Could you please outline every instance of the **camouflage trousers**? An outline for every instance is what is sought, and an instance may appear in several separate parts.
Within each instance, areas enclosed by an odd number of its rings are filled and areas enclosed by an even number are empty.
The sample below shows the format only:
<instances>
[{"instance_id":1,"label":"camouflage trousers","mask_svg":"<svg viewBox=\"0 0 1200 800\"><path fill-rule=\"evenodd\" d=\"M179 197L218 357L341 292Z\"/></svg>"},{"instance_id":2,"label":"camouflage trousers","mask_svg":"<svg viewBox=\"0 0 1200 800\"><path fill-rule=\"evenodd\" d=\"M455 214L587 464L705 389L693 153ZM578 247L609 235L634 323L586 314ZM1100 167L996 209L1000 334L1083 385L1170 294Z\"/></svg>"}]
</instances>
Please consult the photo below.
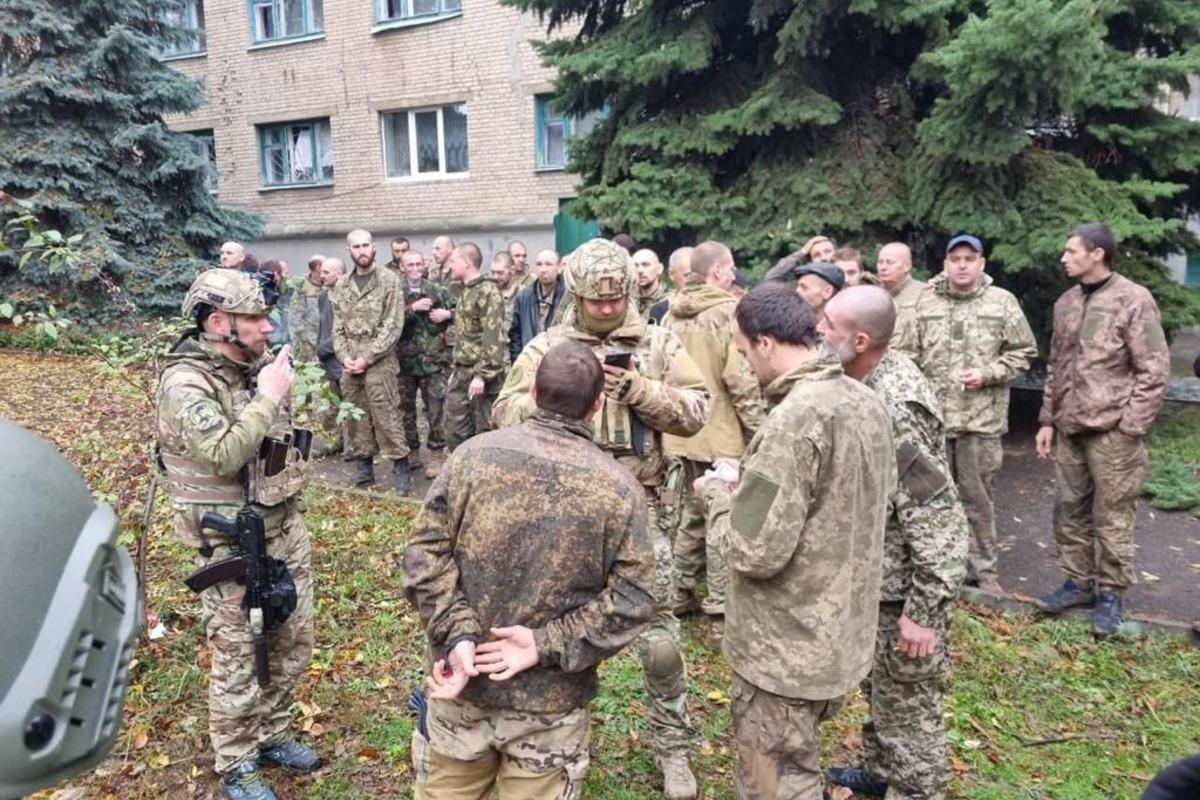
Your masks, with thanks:
<instances>
[{"instance_id":1,"label":"camouflage trousers","mask_svg":"<svg viewBox=\"0 0 1200 800\"><path fill-rule=\"evenodd\" d=\"M583 781L589 764L590 718L587 706L560 715L486 708L465 701L430 701L427 719L428 741L417 729L412 736L413 759L416 772L415 789L416 800L475 800L491 796L494 788L500 800L575 800L582 796Z\"/></svg>"},{"instance_id":2,"label":"camouflage trousers","mask_svg":"<svg viewBox=\"0 0 1200 800\"><path fill-rule=\"evenodd\" d=\"M1147 454L1143 438L1130 437L1115 429L1110 431L1072 435L1057 434L1055 447L1057 498L1055 509L1055 533L1059 559L1065 573L1081 585L1090 585L1095 579L1102 590L1120 592L1134 582L1134 531L1136 523L1136 502L1147 470Z\"/></svg>"},{"instance_id":3,"label":"camouflage trousers","mask_svg":"<svg viewBox=\"0 0 1200 800\"><path fill-rule=\"evenodd\" d=\"M975 580L996 575L997 548L993 496L994 479L1002 464L1003 454L1000 437L962 433L947 439L947 454L950 469L971 530L968 561L968 576Z\"/></svg>"},{"instance_id":4,"label":"camouflage trousers","mask_svg":"<svg viewBox=\"0 0 1200 800\"><path fill-rule=\"evenodd\" d=\"M470 367L455 366L451 372L445 391L445 431L447 443L451 452L464 442L476 435L492 430L491 417L492 406L498 395L503 383L503 375L486 382L483 394L473 399L469 398L468 389L474 376Z\"/></svg>"},{"instance_id":5,"label":"camouflage trousers","mask_svg":"<svg viewBox=\"0 0 1200 800\"><path fill-rule=\"evenodd\" d=\"M843 698L815 701L782 697L758 688L734 673L731 687L733 731L738 751L738 763L734 781L735 795L739 800L823 800L823 778L819 761L820 742L819 725L834 715L841 706Z\"/></svg>"},{"instance_id":6,"label":"camouflage trousers","mask_svg":"<svg viewBox=\"0 0 1200 800\"><path fill-rule=\"evenodd\" d=\"M862 730L863 762L869 771L890 785L885 800L942 800L949 779L946 736L943 715L943 697L949 660L948 640L949 620L941 620L935 625L939 644L933 655L923 659L913 659L895 652L903 603L881 603L872 673L860 685L870 710Z\"/></svg>"},{"instance_id":7,"label":"camouflage trousers","mask_svg":"<svg viewBox=\"0 0 1200 800\"><path fill-rule=\"evenodd\" d=\"M711 604L724 604L727 584L726 543L707 531L704 503L693 491L693 482L713 465L683 458L678 490L680 495L681 515L674 543L674 557L680 589L693 593L698 589L702 576L707 576L707 601Z\"/></svg>"},{"instance_id":8,"label":"camouflage trousers","mask_svg":"<svg viewBox=\"0 0 1200 800\"><path fill-rule=\"evenodd\" d=\"M399 375L400 409L409 449L416 452L420 447L420 437L418 425L417 397L419 392L422 400L428 425L427 446L431 449L439 449L445 446L446 441L443 423L443 417L446 389L443 374L417 375L402 371Z\"/></svg>"},{"instance_id":9,"label":"camouflage trousers","mask_svg":"<svg viewBox=\"0 0 1200 800\"><path fill-rule=\"evenodd\" d=\"M692 729L686 704L687 674L680 639L680 623L673 613L676 602L676 580L670 540L657 523L657 500L652 489L647 487L647 500L649 508L649 526L655 557L655 590L656 612L649 626L639 637L638 646L643 668L643 677L647 698L647 716L652 732L652 740L656 753L689 749L692 736Z\"/></svg>"},{"instance_id":10,"label":"camouflage trousers","mask_svg":"<svg viewBox=\"0 0 1200 800\"><path fill-rule=\"evenodd\" d=\"M293 351L293 360L299 362L317 362L316 348L315 339L310 339L306 337L299 336L292 339Z\"/></svg>"},{"instance_id":11,"label":"camouflage trousers","mask_svg":"<svg viewBox=\"0 0 1200 800\"><path fill-rule=\"evenodd\" d=\"M406 458L409 452L399 408L398 365L395 355L389 354L359 374L344 373L340 381L343 398L366 412L360 419L347 420L352 456L371 457L378 455L394 461Z\"/></svg>"},{"instance_id":12,"label":"camouflage trousers","mask_svg":"<svg viewBox=\"0 0 1200 800\"><path fill-rule=\"evenodd\" d=\"M288 739L294 684L306 672L313 650L313 589L310 540L300 511L289 511L283 521L283 531L268 539L268 554L285 561L297 587L297 608L287 621L270 635L270 686L259 687L255 667L253 639L246 610L241 607L246 588L234 582L219 583L202 592L200 598L211 660L209 696L209 728L217 772L227 773L244 762L257 759L259 749ZM210 558L199 557L198 567L230 557L229 546L220 545Z\"/></svg>"}]
</instances>

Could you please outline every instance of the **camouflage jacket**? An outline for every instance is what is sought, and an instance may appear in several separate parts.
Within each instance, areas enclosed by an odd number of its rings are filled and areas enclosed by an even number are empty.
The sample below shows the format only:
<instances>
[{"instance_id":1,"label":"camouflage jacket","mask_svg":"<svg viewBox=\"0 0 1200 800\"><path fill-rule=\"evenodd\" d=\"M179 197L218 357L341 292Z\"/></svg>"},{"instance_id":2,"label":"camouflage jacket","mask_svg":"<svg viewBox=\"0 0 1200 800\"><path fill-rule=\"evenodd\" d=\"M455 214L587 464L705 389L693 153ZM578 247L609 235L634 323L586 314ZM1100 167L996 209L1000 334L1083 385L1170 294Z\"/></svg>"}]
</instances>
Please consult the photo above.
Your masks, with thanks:
<instances>
[{"instance_id":1,"label":"camouflage jacket","mask_svg":"<svg viewBox=\"0 0 1200 800\"><path fill-rule=\"evenodd\" d=\"M469 682L461 698L488 707L557 714L585 706L597 692L596 665L633 641L653 615L654 562L648 534L645 501L633 477L593 445L587 425L541 411L519 426L477 435L456 450L433 484L414 523L404 559L404 590L426 627L433 658L459 637L482 637L491 626L522 625L533 629L541 663L505 683L495 683L482 676Z\"/></svg>"},{"instance_id":2,"label":"camouflage jacket","mask_svg":"<svg viewBox=\"0 0 1200 800\"><path fill-rule=\"evenodd\" d=\"M500 290L504 305L505 330L507 331L511 325L516 297L519 292L524 286L514 277L506 288Z\"/></svg>"},{"instance_id":3,"label":"camouflage jacket","mask_svg":"<svg viewBox=\"0 0 1200 800\"><path fill-rule=\"evenodd\" d=\"M1064 434L1117 429L1131 437L1145 437L1161 409L1170 373L1169 353L1156 302L1147 289L1115 272L1106 284L1087 297L1078 285L1066 291L1054 305L1054 324L1039 424L1051 425Z\"/></svg>"},{"instance_id":4,"label":"camouflage jacket","mask_svg":"<svg viewBox=\"0 0 1200 800\"><path fill-rule=\"evenodd\" d=\"M231 518L248 499L262 511L269 537L279 533L292 515L300 513L296 499L307 481L308 466L293 447L288 449L284 470L271 477L266 476L259 454L265 437L282 441L292 430L288 409L255 390L253 377L266 362L264 358L249 366L230 359L205 342L190 337L180 342L169 355L159 382L155 404L156 436L160 458L166 472L166 490L171 499L177 537L186 545L197 547L214 540L213 534L200 535L199 521L204 512L212 510Z\"/></svg>"},{"instance_id":5,"label":"camouflage jacket","mask_svg":"<svg viewBox=\"0 0 1200 800\"><path fill-rule=\"evenodd\" d=\"M943 412L947 433L951 437L963 433L998 436L1007 432L1010 383L1027 369L1037 352L1035 339L1019 303L1011 293L992 284L992 278L984 273L980 286L970 294L960 295L951 291L944 273L930 281L918 301L915 322L900 349L912 356L933 387ZM979 368L985 377L979 390L964 390L959 377L960 371Z\"/></svg>"},{"instance_id":6,"label":"camouflage jacket","mask_svg":"<svg viewBox=\"0 0 1200 800\"><path fill-rule=\"evenodd\" d=\"M401 277L401 285L405 295L404 318L404 329L398 341L396 350L399 358L401 371L406 374L421 376L439 374L449 362L450 353L444 345L443 334L452 322L432 323L427 312L416 313L411 310L412 303L427 296L433 299L433 308L449 309L449 300L445 287L425 279L421 280L419 287L413 288L408 286L406 277Z\"/></svg>"},{"instance_id":7,"label":"camouflage jacket","mask_svg":"<svg viewBox=\"0 0 1200 800\"><path fill-rule=\"evenodd\" d=\"M872 665L879 608L881 564L888 502L896 487L896 465L888 417L873 391L844 375L839 361L827 354L773 380L764 391L771 410L742 457L740 482L732 493L721 482L710 480L704 494L711 531L728 543L729 578L723 651L733 671L753 685L783 697L822 700L841 697L868 674Z\"/></svg>"},{"instance_id":8,"label":"camouflage jacket","mask_svg":"<svg viewBox=\"0 0 1200 800\"><path fill-rule=\"evenodd\" d=\"M343 363L351 358L363 357L371 365L392 354L404 327L403 290L399 279L394 271L376 266L370 273L370 278L361 292L354 280L354 270L341 277L331 290L329 295L334 314L333 341L336 357Z\"/></svg>"},{"instance_id":9,"label":"camouflage jacket","mask_svg":"<svg viewBox=\"0 0 1200 800\"><path fill-rule=\"evenodd\" d=\"M893 297L897 312L894 331L891 340L891 346L898 346L911 335L911 329L915 322L916 305L926 285L927 284L910 277Z\"/></svg>"},{"instance_id":10,"label":"camouflage jacket","mask_svg":"<svg viewBox=\"0 0 1200 800\"><path fill-rule=\"evenodd\" d=\"M591 347L600 355L613 350L632 351L632 367L642 376L644 389L620 402L606 397L603 407L593 418L593 435L596 443L630 469L644 486L659 486L664 479L668 463L662 447L662 433L684 436L694 435L707 421L709 397L702 373L675 335L659 326L645 324L632 306L628 309L624 325L601 339L577 328L574 307L566 312L563 323L537 336L527 344L514 364L493 407L493 423L498 427L518 424L534 412L535 406L531 393L537 368L546 352L553 344L566 339L575 339ZM640 436L642 451L636 451Z\"/></svg>"},{"instance_id":11,"label":"camouflage jacket","mask_svg":"<svg viewBox=\"0 0 1200 800\"><path fill-rule=\"evenodd\" d=\"M734 345L734 310L738 301L728 292L703 284L688 284L680 295L672 299L669 312L661 324L676 335L700 369L711 398L708 420L701 431L688 438L664 436L664 446L668 454L702 462L711 462L720 457L738 458L766 415L759 383Z\"/></svg>"},{"instance_id":12,"label":"camouflage jacket","mask_svg":"<svg viewBox=\"0 0 1200 800\"><path fill-rule=\"evenodd\" d=\"M647 319L651 307L662 300L667 296L662 284L661 280L657 280L649 290L643 291L639 285L637 298L638 308L638 312L643 319Z\"/></svg>"},{"instance_id":13,"label":"camouflage jacket","mask_svg":"<svg viewBox=\"0 0 1200 800\"><path fill-rule=\"evenodd\" d=\"M298 290L293 292L290 312L288 318L292 342L298 359L309 361L315 361L320 318L319 299L324 287L311 283L306 277Z\"/></svg>"},{"instance_id":14,"label":"camouflage jacket","mask_svg":"<svg viewBox=\"0 0 1200 800\"><path fill-rule=\"evenodd\" d=\"M494 280L483 275L465 283L455 309L453 331L454 335L453 364L457 367L469 367L474 375L486 381L501 377L508 363L508 326L504 314L504 300Z\"/></svg>"},{"instance_id":15,"label":"camouflage jacket","mask_svg":"<svg viewBox=\"0 0 1200 800\"><path fill-rule=\"evenodd\" d=\"M889 416L896 453L898 484L885 534L881 594L881 602L904 602L904 614L915 623L933 628L946 619L966 576L968 533L966 517L949 472L941 412L928 382L910 358L891 349L862 381L879 396Z\"/></svg>"}]
</instances>

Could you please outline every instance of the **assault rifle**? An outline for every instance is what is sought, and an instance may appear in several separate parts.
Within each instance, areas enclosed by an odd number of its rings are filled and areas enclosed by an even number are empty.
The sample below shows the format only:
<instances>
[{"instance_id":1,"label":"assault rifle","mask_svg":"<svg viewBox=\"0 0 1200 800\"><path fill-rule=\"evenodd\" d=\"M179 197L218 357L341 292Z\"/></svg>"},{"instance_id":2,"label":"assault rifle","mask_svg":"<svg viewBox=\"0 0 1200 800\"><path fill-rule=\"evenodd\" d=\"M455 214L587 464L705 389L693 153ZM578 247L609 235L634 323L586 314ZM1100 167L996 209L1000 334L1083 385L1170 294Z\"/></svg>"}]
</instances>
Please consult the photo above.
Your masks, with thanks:
<instances>
[{"instance_id":1,"label":"assault rifle","mask_svg":"<svg viewBox=\"0 0 1200 800\"><path fill-rule=\"evenodd\" d=\"M296 608L297 595L294 581L284 562L267 555L265 528L262 514L247 504L238 513L235 519L231 520L214 512L204 513L200 528L214 530L230 542L234 556L209 565L189 576L185 582L192 591L198 593L218 583L232 580L245 585L243 606L247 611L254 642L256 671L259 686L264 687L270 685L269 650L269 632L276 630Z\"/></svg>"}]
</instances>

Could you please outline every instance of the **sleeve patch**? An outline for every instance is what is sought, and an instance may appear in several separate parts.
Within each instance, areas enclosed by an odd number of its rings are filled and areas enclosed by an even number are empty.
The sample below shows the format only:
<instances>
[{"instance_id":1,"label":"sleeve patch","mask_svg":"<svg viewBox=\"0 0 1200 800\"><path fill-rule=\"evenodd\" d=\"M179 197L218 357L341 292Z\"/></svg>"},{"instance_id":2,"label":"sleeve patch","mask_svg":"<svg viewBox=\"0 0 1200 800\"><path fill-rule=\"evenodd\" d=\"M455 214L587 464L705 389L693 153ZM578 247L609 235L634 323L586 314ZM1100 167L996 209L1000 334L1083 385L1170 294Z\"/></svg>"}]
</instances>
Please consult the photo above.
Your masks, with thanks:
<instances>
[{"instance_id":1,"label":"sleeve patch","mask_svg":"<svg viewBox=\"0 0 1200 800\"><path fill-rule=\"evenodd\" d=\"M778 494L780 486L755 472L748 472L743 475L731 508L730 525L739 532L749 536L756 536L762 529Z\"/></svg>"},{"instance_id":2,"label":"sleeve patch","mask_svg":"<svg viewBox=\"0 0 1200 800\"><path fill-rule=\"evenodd\" d=\"M223 417L220 407L214 402L210 400L201 400L188 407L183 413L184 419L188 427L195 431L202 432L207 432L221 426L223 422Z\"/></svg>"}]
</instances>

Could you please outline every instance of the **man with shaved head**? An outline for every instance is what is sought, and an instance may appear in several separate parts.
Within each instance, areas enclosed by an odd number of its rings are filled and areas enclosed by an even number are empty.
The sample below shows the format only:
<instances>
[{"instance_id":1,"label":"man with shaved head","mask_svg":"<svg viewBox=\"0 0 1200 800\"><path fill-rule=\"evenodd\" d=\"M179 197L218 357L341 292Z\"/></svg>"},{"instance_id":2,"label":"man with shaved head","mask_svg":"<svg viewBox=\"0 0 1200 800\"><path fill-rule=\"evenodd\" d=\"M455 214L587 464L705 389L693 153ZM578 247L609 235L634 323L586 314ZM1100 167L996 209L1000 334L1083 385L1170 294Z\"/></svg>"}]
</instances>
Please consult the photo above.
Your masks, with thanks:
<instances>
[{"instance_id":1,"label":"man with shaved head","mask_svg":"<svg viewBox=\"0 0 1200 800\"><path fill-rule=\"evenodd\" d=\"M880 285L889 292L896 304L897 316L892 345L899 345L904 341L915 319L915 308L925 284L911 277L912 264L912 252L908 245L898 242L883 245L878 254L876 267Z\"/></svg>"},{"instance_id":2,"label":"man with shaved head","mask_svg":"<svg viewBox=\"0 0 1200 800\"><path fill-rule=\"evenodd\" d=\"M431 250L431 259L428 269L428 278L439 283L448 283L450 279L448 273L447 262L456 245L453 237L442 235L434 239Z\"/></svg>"},{"instance_id":3,"label":"man with shaved head","mask_svg":"<svg viewBox=\"0 0 1200 800\"><path fill-rule=\"evenodd\" d=\"M651 307L667 296L660 279L663 272L663 267L656 253L650 249L639 249L633 255L634 265L637 271L638 293L638 310L641 317L646 318Z\"/></svg>"},{"instance_id":4,"label":"man with shaved head","mask_svg":"<svg viewBox=\"0 0 1200 800\"><path fill-rule=\"evenodd\" d=\"M885 532L879 619L872 671L861 687L870 709L862 731L862 765L829 769L829 780L865 796L934 799L943 797L949 776L943 715L943 685L948 664L950 612L965 576L969 526L949 471L940 406L932 388L911 358L888 348L897 315L889 292L872 285L847 288L828 301L818 328L828 349L842 362L846 373L876 391L890 417L899 478Z\"/></svg>"},{"instance_id":5,"label":"man with shaved head","mask_svg":"<svg viewBox=\"0 0 1200 800\"><path fill-rule=\"evenodd\" d=\"M655 324L660 324L668 311L670 300L681 293L686 283L690 270L690 264L693 247L687 246L675 249L670 255L667 268L667 274L674 287L674 292L651 306L647 313L647 321Z\"/></svg>"},{"instance_id":6,"label":"man with shaved head","mask_svg":"<svg viewBox=\"0 0 1200 800\"><path fill-rule=\"evenodd\" d=\"M219 263L222 268L233 269L241 269L246 257L246 251L244 246L237 242L230 241L224 243L221 247L219 253Z\"/></svg>"},{"instance_id":7,"label":"man with shaved head","mask_svg":"<svg viewBox=\"0 0 1200 800\"><path fill-rule=\"evenodd\" d=\"M344 398L366 412L361 418L348 420L351 453L357 461L357 469L352 479L355 485L365 486L374 483L374 459L377 454L393 462L394 487L399 495L406 495L410 487L409 453L399 408L398 363L395 346L402 332L404 320L404 294L400 279L391 269L378 269L372 234L359 228L347 235L347 242L354 270L340 279L330 292L333 315L333 342L335 353L342 366L341 388Z\"/></svg>"},{"instance_id":8,"label":"man with shaved head","mask_svg":"<svg viewBox=\"0 0 1200 800\"><path fill-rule=\"evenodd\" d=\"M536 278L529 268L527 245L517 239L508 244L506 251L512 259L512 283L518 290L530 285Z\"/></svg>"},{"instance_id":9,"label":"man with shaved head","mask_svg":"<svg viewBox=\"0 0 1200 800\"><path fill-rule=\"evenodd\" d=\"M508 334L510 361L515 363L525 345L539 334L561 322L567 306L565 299L565 283L561 275L561 263L558 253L552 250L543 250L536 255L534 269L535 281L519 291L514 306Z\"/></svg>"}]
</instances>

